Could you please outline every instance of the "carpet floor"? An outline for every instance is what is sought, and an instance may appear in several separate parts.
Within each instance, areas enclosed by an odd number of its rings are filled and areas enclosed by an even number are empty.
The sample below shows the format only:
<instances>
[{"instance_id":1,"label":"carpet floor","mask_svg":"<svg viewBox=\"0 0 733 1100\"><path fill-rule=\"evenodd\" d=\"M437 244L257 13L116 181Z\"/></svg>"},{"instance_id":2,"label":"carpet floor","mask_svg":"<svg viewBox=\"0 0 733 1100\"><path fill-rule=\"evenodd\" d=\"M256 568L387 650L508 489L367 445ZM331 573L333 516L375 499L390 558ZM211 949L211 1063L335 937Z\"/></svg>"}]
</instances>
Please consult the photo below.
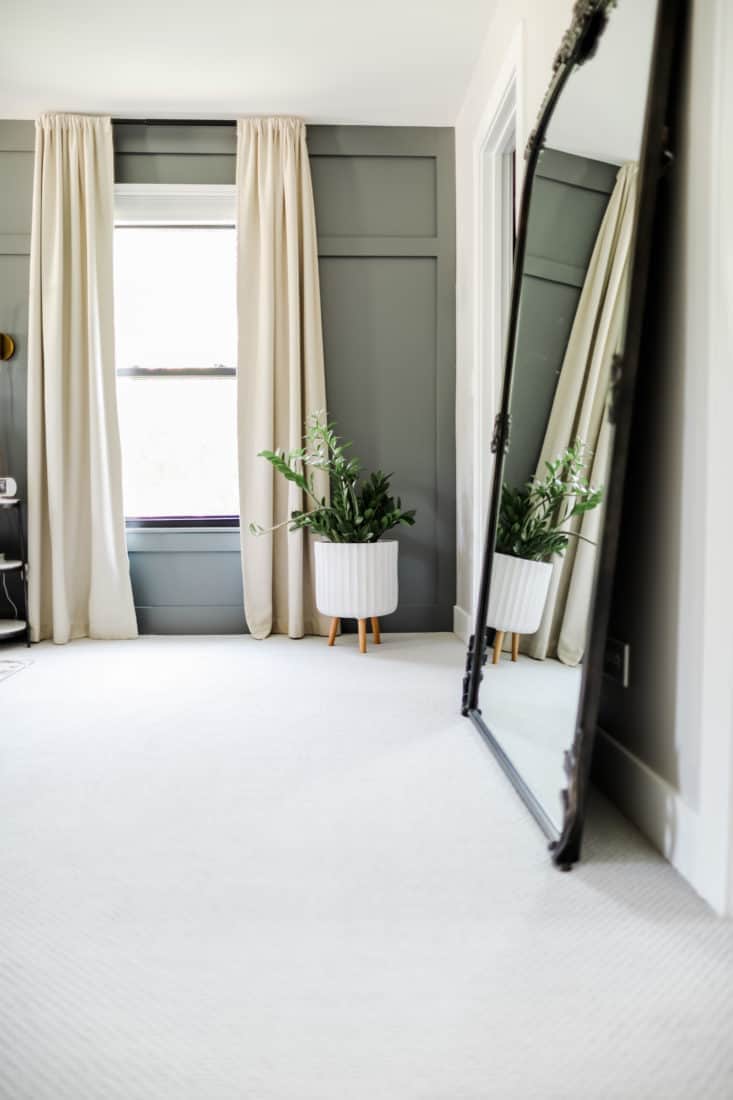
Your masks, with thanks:
<instances>
[{"instance_id":1,"label":"carpet floor","mask_svg":"<svg viewBox=\"0 0 733 1100\"><path fill-rule=\"evenodd\" d=\"M539 833L470 723L457 714L464 648L449 635L389 636L362 657L352 635L330 649L318 639L148 638L126 643L77 642L65 647L35 646L27 669L0 683L0 1097L5 1100L653 1100L729 1100L733 1094L733 924L719 921L622 818L597 798L590 823L585 861L568 875L553 870Z\"/></svg>"}]
</instances>

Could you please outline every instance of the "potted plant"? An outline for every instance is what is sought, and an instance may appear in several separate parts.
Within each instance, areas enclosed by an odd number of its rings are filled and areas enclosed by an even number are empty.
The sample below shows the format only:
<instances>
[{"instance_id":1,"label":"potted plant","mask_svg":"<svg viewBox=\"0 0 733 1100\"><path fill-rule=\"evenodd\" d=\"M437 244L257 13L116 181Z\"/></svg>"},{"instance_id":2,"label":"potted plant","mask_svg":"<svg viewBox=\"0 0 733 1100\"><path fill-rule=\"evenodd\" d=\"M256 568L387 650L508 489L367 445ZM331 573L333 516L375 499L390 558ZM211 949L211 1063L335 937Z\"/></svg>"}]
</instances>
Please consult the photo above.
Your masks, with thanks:
<instances>
[{"instance_id":1,"label":"potted plant","mask_svg":"<svg viewBox=\"0 0 733 1100\"><path fill-rule=\"evenodd\" d=\"M542 620L555 559L564 555L571 538L584 538L579 533L567 528L571 519L598 506L602 498L602 488L593 488L582 475L586 465L586 449L579 439L553 461L545 463L547 474L543 480L534 477L517 490L503 484L492 572L487 625L496 629L493 663L498 663L505 633L512 632L512 660L517 660L520 635L536 633Z\"/></svg>"},{"instance_id":2,"label":"potted plant","mask_svg":"<svg viewBox=\"0 0 733 1100\"><path fill-rule=\"evenodd\" d=\"M316 604L321 613L331 618L328 644L333 646L342 617L358 620L360 652L366 652L366 619L371 619L375 643L380 644L378 617L393 612L398 605L398 542L382 537L400 524L414 525L414 510L403 511L401 500L390 495L390 476L378 471L364 477L360 460L345 454L351 444L345 443L335 434L334 427L318 413L311 416L304 439L305 446L292 452L262 450L259 455L271 463L275 470L302 490L309 507L292 512L289 520L277 526L289 525L291 531L304 528L319 538L314 544ZM329 476L330 500L317 494L311 470L323 471ZM253 522L249 529L254 534L266 533L263 528Z\"/></svg>"}]
</instances>

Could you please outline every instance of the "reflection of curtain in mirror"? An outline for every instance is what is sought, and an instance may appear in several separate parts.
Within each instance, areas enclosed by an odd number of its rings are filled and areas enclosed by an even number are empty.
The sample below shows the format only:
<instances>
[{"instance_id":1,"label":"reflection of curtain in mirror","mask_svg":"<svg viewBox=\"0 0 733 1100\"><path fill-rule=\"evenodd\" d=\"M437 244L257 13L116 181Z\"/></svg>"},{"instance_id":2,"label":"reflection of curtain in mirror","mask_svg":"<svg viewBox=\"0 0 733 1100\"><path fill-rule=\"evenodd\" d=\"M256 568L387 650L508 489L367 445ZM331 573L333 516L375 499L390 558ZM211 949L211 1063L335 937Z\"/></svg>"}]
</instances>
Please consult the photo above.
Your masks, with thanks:
<instances>
[{"instance_id":1,"label":"reflection of curtain in mirror","mask_svg":"<svg viewBox=\"0 0 733 1100\"><path fill-rule=\"evenodd\" d=\"M545 477L545 463L564 451L579 436L589 449L589 468L585 472L593 486L606 485L613 432L605 414L612 360L621 342L630 270L630 248L637 194L638 166L630 161L621 168L599 231L584 283L555 394L536 475ZM524 651L534 658L557 657L567 665L578 665L584 653L598 539L601 535L602 506L573 520L568 527L591 542L572 538L564 558L556 560L544 615L538 632L525 640Z\"/></svg>"}]
</instances>

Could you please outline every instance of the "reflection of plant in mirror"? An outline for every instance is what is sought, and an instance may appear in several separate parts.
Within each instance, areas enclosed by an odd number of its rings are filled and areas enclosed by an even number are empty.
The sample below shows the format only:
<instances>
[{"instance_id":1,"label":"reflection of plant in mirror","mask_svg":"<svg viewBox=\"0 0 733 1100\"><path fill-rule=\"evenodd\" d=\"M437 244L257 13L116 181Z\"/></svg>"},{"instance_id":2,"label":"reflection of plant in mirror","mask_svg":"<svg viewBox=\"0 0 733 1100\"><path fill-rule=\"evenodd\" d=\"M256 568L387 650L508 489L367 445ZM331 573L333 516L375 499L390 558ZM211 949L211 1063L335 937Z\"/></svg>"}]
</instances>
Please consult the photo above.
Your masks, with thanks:
<instances>
[{"instance_id":1,"label":"reflection of plant in mirror","mask_svg":"<svg viewBox=\"0 0 733 1100\"><path fill-rule=\"evenodd\" d=\"M347 458L345 452L352 444L342 442L333 430L334 424L322 422L321 414L317 413L310 418L305 437L305 447L286 453L281 450L260 452L259 456L265 458L279 474L299 487L311 503L310 509L293 511L290 518L277 526L290 525L289 531L305 528L331 542L346 543L377 542L382 535L401 524L414 525L415 510L403 511L400 498L394 499L390 493L390 476L378 471L361 481L361 462L355 458ZM330 503L318 496L313 476L308 476L307 467L324 471L329 476L331 492ZM252 534L265 534L265 529L252 522L249 529Z\"/></svg>"},{"instance_id":2,"label":"reflection of plant in mirror","mask_svg":"<svg viewBox=\"0 0 733 1100\"><path fill-rule=\"evenodd\" d=\"M579 533L563 529L571 518L595 508L602 500L603 488L593 488L583 476L588 451L580 439L553 461L545 463L548 472L543 481L535 476L519 489L511 489L507 484L503 485L497 533L496 551L506 555L536 561L550 561L553 556L565 554L571 536L587 541Z\"/></svg>"}]
</instances>

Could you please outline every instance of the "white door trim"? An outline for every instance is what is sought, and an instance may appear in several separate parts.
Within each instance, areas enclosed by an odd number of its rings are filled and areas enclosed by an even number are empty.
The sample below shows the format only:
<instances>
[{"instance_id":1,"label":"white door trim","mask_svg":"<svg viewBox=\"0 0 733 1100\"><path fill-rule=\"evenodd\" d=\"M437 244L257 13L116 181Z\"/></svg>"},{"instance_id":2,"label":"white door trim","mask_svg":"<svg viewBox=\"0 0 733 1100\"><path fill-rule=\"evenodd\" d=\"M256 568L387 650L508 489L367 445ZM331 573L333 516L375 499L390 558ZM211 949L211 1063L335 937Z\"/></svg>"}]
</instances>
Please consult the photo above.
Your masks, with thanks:
<instances>
[{"instance_id":1,"label":"white door trim","mask_svg":"<svg viewBox=\"0 0 733 1100\"><path fill-rule=\"evenodd\" d=\"M728 381L728 430L733 412L733 396L730 385L730 352L733 329L730 318L730 305L733 298L733 217L730 205L730 197L733 187L733 151L729 140L733 123L733 79L729 64L733 51L733 13L727 0L718 0L719 29L715 87L720 107L716 114L715 141L719 143L717 153L720 158L720 172L715 173L716 185L714 212L719 212L722 220L720 236L715 236L719 262L713 270L718 279L715 301L717 305L717 316L713 331L713 352L718 358L718 363ZM733 708L727 711L728 759L727 795L728 799L727 829L728 850L726 913L733 916ZM729 675L728 668L729 703L733 703ZM730 620L726 630L730 636ZM719 477L725 472L718 470Z\"/></svg>"},{"instance_id":2,"label":"white door trim","mask_svg":"<svg viewBox=\"0 0 733 1100\"><path fill-rule=\"evenodd\" d=\"M729 198L733 184L733 158L729 137L733 123L733 80L728 63L733 47L733 13L728 0L715 0L710 31L714 46L710 129L709 204L708 227L709 240L708 357L707 430L703 433L706 452L704 463L706 507L702 587L703 611L703 637L697 641L702 651L701 711L699 721L701 750L699 800L700 831L698 848L697 887L719 913L733 916L733 636L730 619L731 598L730 547L733 536L733 517L725 502L729 494L730 426L733 419L733 380L730 369L730 350L733 333L730 318L730 303L733 292L733 226Z\"/></svg>"},{"instance_id":3,"label":"white door trim","mask_svg":"<svg viewBox=\"0 0 733 1100\"><path fill-rule=\"evenodd\" d=\"M495 83L474 142L474 206L478 243L475 253L474 290L474 354L472 391L474 395L473 450L473 523L474 543L473 547L472 606L474 610L480 578L489 490L493 466L490 449L503 372L504 342L512 279L512 235L508 230L506 214L512 203L509 152L517 145L517 176L520 163L518 136L522 131L521 93L522 83L522 29L520 25L513 36L504 65Z\"/></svg>"}]
</instances>

